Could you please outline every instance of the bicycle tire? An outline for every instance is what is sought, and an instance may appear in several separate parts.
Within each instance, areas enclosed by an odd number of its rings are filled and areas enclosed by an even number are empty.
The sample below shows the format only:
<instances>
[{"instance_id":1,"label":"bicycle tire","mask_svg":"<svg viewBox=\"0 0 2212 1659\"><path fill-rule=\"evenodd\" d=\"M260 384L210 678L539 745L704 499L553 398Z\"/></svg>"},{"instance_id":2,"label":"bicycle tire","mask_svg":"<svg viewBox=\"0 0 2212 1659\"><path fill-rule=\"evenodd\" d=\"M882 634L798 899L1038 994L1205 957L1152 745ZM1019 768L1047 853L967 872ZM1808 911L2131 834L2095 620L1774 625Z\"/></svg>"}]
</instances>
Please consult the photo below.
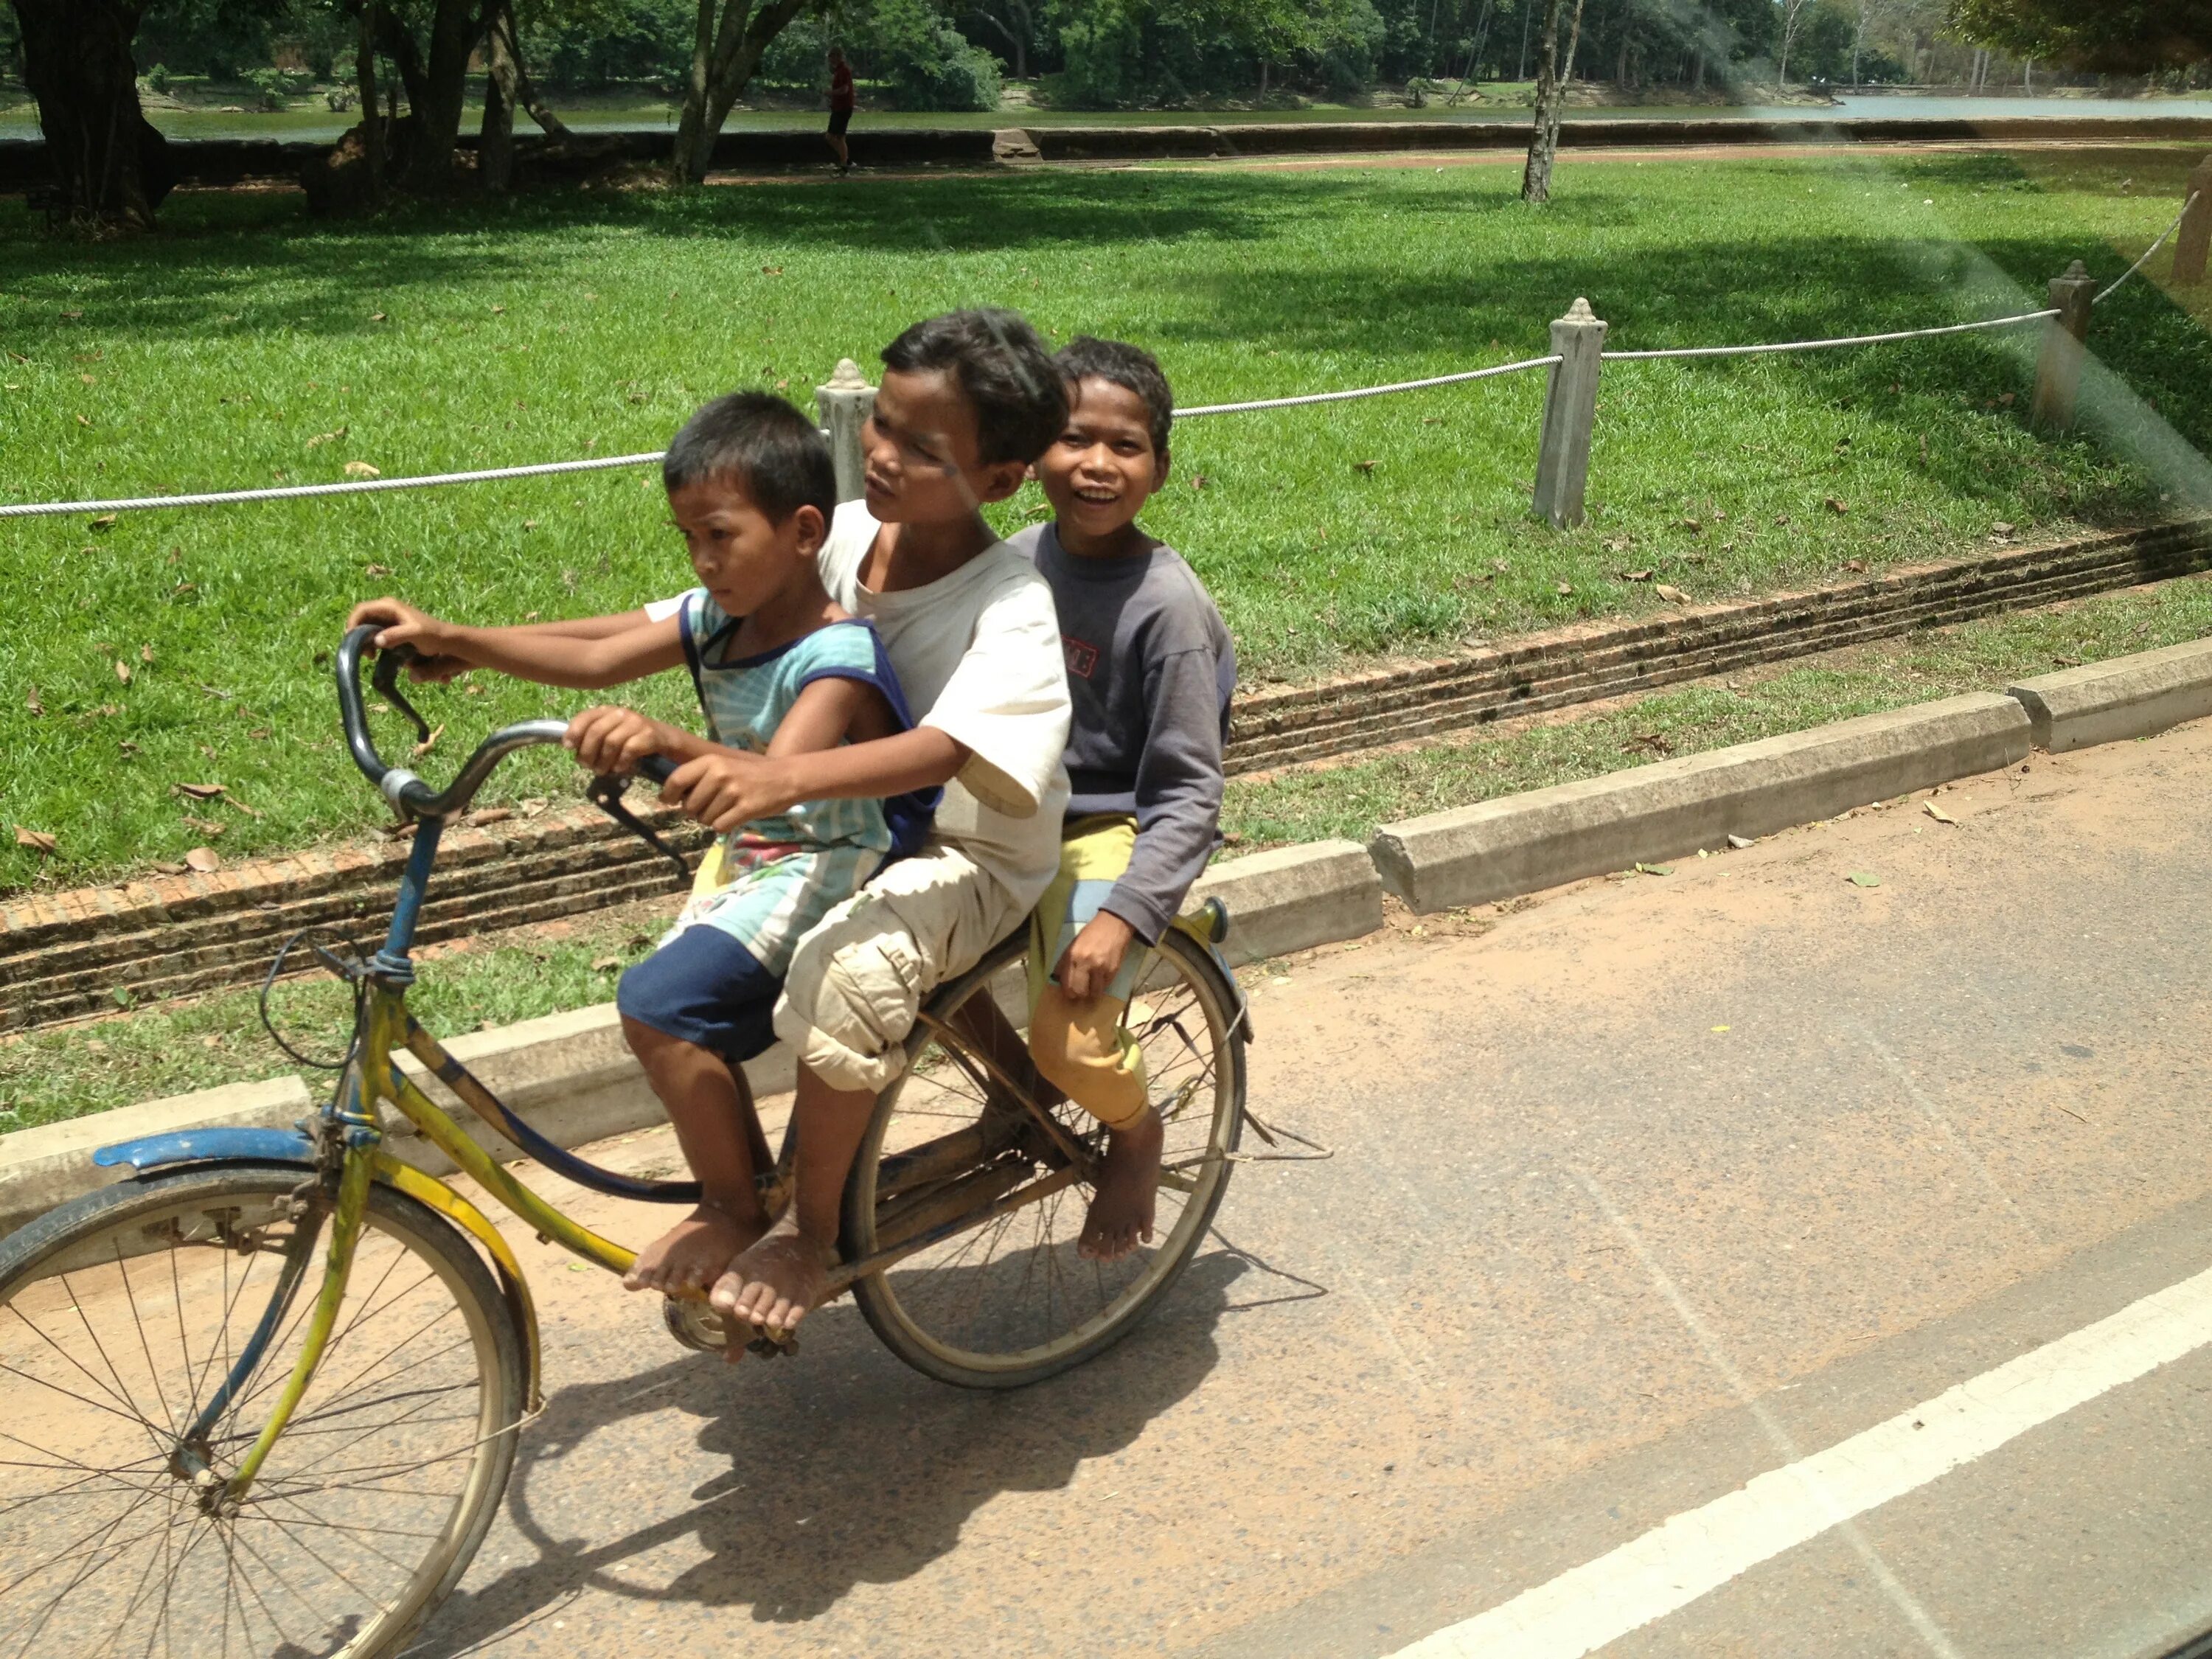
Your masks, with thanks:
<instances>
[{"instance_id":1,"label":"bicycle tire","mask_svg":"<svg viewBox=\"0 0 2212 1659\"><path fill-rule=\"evenodd\" d=\"M1012 1212L1001 1232L1030 1226L1028 1261L999 1270L988 1260L964 1266L995 1202L1052 1170L1045 1144L1024 1127L1030 1161L1023 1171L1024 1148L984 1124L992 1103L980 1069L918 1024L902 1075L878 1097L844 1195L842 1248L847 1260L863 1260L915 1225L919 1205L953 1202L961 1186L979 1199L963 1226L933 1249L854 1281L855 1301L880 1340L908 1365L953 1386L998 1389L1026 1386L1090 1359L1127 1336L1165 1297L1198 1249L1224 1194L1243 1124L1246 1043L1237 993L1210 953L1173 928L1164 934L1132 1001L1128 1026L1147 1054L1151 1088L1169 1126L1157 1242L1111 1267L1081 1261L1072 1253L1080 1218L1055 1213L1066 1206L1058 1194ZM901 1154L972 1127L983 1137L977 1155L921 1185L896 1189ZM1005 944L931 1002L931 1013L943 1021L974 996L991 996L990 981L1022 956L1019 939ZM1175 1035L1193 1055L1201 1048L1188 1034L1192 1012L1206 1027L1202 1065L1153 1064L1155 1039ZM929 1289L927 1276L965 1273L976 1288L965 1323L951 1308L960 1291L946 1280ZM1068 1131L1097 1147L1105 1132L1072 1104L1054 1113ZM1042 1320L1006 1305L1011 1297L1035 1303L1036 1288L1045 1292ZM1190 1111L1192 1079L1209 1084L1203 1111ZM1054 1289L1064 1285L1067 1309L1056 1310ZM1064 1192L1087 1194L1088 1184L1075 1181ZM885 1180L887 1148L896 1173ZM999 1297L987 1318L984 1297Z\"/></svg>"},{"instance_id":2,"label":"bicycle tire","mask_svg":"<svg viewBox=\"0 0 2212 1659\"><path fill-rule=\"evenodd\" d=\"M252 1442L286 1376L321 1277L331 1201L296 1165L217 1165L118 1184L60 1207L0 1242L0 1358L14 1397L0 1439L0 1659L121 1651L304 1653L363 1659L397 1653L458 1583L495 1516L511 1469L526 1389L525 1342L490 1272L466 1237L426 1206L384 1185L372 1187L346 1297L313 1383L235 1512L207 1514L179 1445L260 1320L275 1308L274 1340L193 1449L218 1475ZM296 1251L305 1264L289 1301L276 1297L283 1262ZM64 1540L49 1561L26 1565L26 1540Z\"/></svg>"}]
</instances>

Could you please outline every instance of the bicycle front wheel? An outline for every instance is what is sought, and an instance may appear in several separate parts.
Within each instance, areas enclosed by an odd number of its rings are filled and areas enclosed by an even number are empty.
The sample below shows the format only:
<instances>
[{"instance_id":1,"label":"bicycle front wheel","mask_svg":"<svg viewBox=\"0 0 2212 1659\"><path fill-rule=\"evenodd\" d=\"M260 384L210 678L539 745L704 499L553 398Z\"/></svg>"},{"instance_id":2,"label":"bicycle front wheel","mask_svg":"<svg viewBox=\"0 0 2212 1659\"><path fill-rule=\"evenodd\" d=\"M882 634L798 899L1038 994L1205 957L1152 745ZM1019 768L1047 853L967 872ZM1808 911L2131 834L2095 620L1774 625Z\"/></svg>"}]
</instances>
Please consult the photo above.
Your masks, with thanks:
<instances>
[{"instance_id":1,"label":"bicycle front wheel","mask_svg":"<svg viewBox=\"0 0 2212 1659\"><path fill-rule=\"evenodd\" d=\"M493 1518L511 1466L526 1389L523 1341L490 1273L466 1238L422 1204L382 1186L372 1188L345 1297L313 1384L243 1499L227 1503L222 1486L260 1431L296 1360L320 1281L331 1205L299 1168L226 1165L111 1187L52 1212L0 1243L0 1365L9 1403L0 1419L0 1659L131 1653L372 1656L396 1652L458 1580Z\"/></svg>"},{"instance_id":2,"label":"bicycle front wheel","mask_svg":"<svg viewBox=\"0 0 2212 1659\"><path fill-rule=\"evenodd\" d=\"M1152 1242L1112 1264L1085 1259L1076 1248L1093 1189L1058 1145L999 1089L958 1035L921 1038L904 1073L878 1100L845 1194L843 1223L848 1260L906 1248L904 1258L854 1283L856 1302L880 1339L909 1365L957 1386L1002 1389L1037 1382L1097 1354L1127 1334L1162 1299L1200 1246L1224 1191L1243 1123L1245 1044L1235 990L1205 949L1172 928L1160 940L1131 1000L1125 1024L1144 1058L1151 1100L1164 1122L1163 1170ZM955 1033L970 999L990 999L992 970L1019 957L1009 945L933 1004L932 1012ZM1079 1108L1063 1102L1051 1114L1066 1137L1095 1158L1103 1150L1106 1132Z\"/></svg>"}]
</instances>

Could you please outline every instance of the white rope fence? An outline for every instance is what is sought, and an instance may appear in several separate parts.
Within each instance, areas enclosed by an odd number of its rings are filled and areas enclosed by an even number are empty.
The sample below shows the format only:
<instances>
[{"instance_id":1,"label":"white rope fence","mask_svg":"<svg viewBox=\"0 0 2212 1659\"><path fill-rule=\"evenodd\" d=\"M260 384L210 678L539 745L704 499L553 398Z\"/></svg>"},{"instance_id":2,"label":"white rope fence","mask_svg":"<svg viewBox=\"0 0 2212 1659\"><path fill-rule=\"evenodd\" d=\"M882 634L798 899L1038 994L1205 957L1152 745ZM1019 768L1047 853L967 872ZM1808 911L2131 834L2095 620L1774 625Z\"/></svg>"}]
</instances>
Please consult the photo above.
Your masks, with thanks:
<instances>
[{"instance_id":1,"label":"white rope fence","mask_svg":"<svg viewBox=\"0 0 2212 1659\"><path fill-rule=\"evenodd\" d=\"M2192 192L2185 198L2182 210L2166 228L2121 276L2094 296L2092 304L2100 304L2138 271L2164 242L2178 230L2198 199L2197 192Z\"/></svg>"},{"instance_id":2,"label":"white rope fence","mask_svg":"<svg viewBox=\"0 0 2212 1659\"><path fill-rule=\"evenodd\" d=\"M1486 368L1356 389L1181 409L1174 412L1177 420L1358 399L1474 381L1558 363L1561 358L1556 353Z\"/></svg>"},{"instance_id":3,"label":"white rope fence","mask_svg":"<svg viewBox=\"0 0 2212 1659\"><path fill-rule=\"evenodd\" d=\"M625 455L389 478L363 478L323 483L100 500L0 504L0 520L125 512L351 495L657 465L664 451ZM1586 466L1587 427L1595 403L1595 370L1598 362L1731 357L1868 345L2003 328L2058 317L2056 307L2000 318L1865 335L1753 344L1572 353L1589 368L1588 404L1579 420ZM1561 379L1575 379L1575 363L1558 351L1490 368L1346 390L1190 407L1175 411L1178 420L1343 402L1473 382L1541 368L1565 370L1553 375L1555 398ZM2199 198L2193 191L2174 219L2120 276L2094 296L2091 305L2100 304L2139 271L2180 226ZM1575 312L1554 325L1554 344L1560 343L1559 326L1579 320L1601 336L1602 328L1578 300ZM1563 509L1578 514L1581 488L1578 476L1571 483L1571 507L1560 496L1550 510L1556 523ZM1540 461L1539 507L1543 507L1545 462ZM1552 442L1553 421L1547 409L1547 447ZM867 390L858 376L849 392Z\"/></svg>"},{"instance_id":4,"label":"white rope fence","mask_svg":"<svg viewBox=\"0 0 2212 1659\"><path fill-rule=\"evenodd\" d=\"M664 452L404 477L351 480L326 483L82 501L0 505L0 519L87 513L94 514L356 495L520 477L549 476L659 463Z\"/></svg>"},{"instance_id":5,"label":"white rope fence","mask_svg":"<svg viewBox=\"0 0 2212 1659\"><path fill-rule=\"evenodd\" d=\"M1790 352L1870 344L2001 328L2046 319L2059 314L2055 307L1996 319L1868 335L1746 345L1658 349L1602 352L1604 361L1621 361L1723 357Z\"/></svg>"}]
</instances>

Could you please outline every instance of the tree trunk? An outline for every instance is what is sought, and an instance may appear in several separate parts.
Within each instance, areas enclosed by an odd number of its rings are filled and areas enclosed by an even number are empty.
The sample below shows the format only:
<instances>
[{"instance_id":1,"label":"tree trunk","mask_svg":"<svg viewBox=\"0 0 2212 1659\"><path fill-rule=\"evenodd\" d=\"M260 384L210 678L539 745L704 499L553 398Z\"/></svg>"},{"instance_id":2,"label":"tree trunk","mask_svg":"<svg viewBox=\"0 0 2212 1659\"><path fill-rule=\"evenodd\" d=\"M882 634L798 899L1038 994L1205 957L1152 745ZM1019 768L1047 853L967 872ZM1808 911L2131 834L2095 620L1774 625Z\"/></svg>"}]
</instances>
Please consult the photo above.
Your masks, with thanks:
<instances>
[{"instance_id":1,"label":"tree trunk","mask_svg":"<svg viewBox=\"0 0 2212 1659\"><path fill-rule=\"evenodd\" d=\"M144 118L137 99L131 42L139 15L137 7L118 0L12 0L21 34L26 82L35 100L57 189L46 205L52 217L143 229L152 228L156 209L174 181L165 139Z\"/></svg>"},{"instance_id":2,"label":"tree trunk","mask_svg":"<svg viewBox=\"0 0 2212 1659\"><path fill-rule=\"evenodd\" d=\"M518 52L514 60L517 100L547 137L558 140L568 139L574 136L549 106L524 67Z\"/></svg>"},{"instance_id":3,"label":"tree trunk","mask_svg":"<svg viewBox=\"0 0 2212 1659\"><path fill-rule=\"evenodd\" d=\"M506 0L495 0L489 10L486 40L487 58L487 88L479 138L478 163L480 184L488 194L504 194L511 186L514 165L514 118L519 100L519 60L511 4Z\"/></svg>"},{"instance_id":4,"label":"tree trunk","mask_svg":"<svg viewBox=\"0 0 2212 1659\"><path fill-rule=\"evenodd\" d=\"M1558 26L1563 0L1547 0L1539 40L1533 132L1525 163L1521 194L1523 200L1539 204L1549 201L1550 176L1556 151L1560 92L1557 75Z\"/></svg>"},{"instance_id":5,"label":"tree trunk","mask_svg":"<svg viewBox=\"0 0 2212 1659\"><path fill-rule=\"evenodd\" d=\"M375 59L379 7L376 0L368 0L362 10L356 59L356 75L362 121L365 158L371 207L380 207L384 198L385 160L389 138L380 116Z\"/></svg>"},{"instance_id":6,"label":"tree trunk","mask_svg":"<svg viewBox=\"0 0 2212 1659\"><path fill-rule=\"evenodd\" d=\"M432 16L429 46L419 94L410 83L415 131L407 157L406 183L422 191L441 191L449 188L465 102L468 62L483 33L484 19L477 0L438 0Z\"/></svg>"},{"instance_id":7,"label":"tree trunk","mask_svg":"<svg viewBox=\"0 0 2212 1659\"><path fill-rule=\"evenodd\" d=\"M1519 81L1527 79L1530 24L1534 15L1534 0L1521 0L1523 19L1523 33L1515 80Z\"/></svg>"},{"instance_id":8,"label":"tree trunk","mask_svg":"<svg viewBox=\"0 0 2212 1659\"><path fill-rule=\"evenodd\" d=\"M699 0L694 51L687 77L671 167L680 181L702 183L708 169L715 141L729 111L745 88L768 46L808 0L770 0L753 13L750 0L727 0L717 23L716 0Z\"/></svg>"}]
</instances>

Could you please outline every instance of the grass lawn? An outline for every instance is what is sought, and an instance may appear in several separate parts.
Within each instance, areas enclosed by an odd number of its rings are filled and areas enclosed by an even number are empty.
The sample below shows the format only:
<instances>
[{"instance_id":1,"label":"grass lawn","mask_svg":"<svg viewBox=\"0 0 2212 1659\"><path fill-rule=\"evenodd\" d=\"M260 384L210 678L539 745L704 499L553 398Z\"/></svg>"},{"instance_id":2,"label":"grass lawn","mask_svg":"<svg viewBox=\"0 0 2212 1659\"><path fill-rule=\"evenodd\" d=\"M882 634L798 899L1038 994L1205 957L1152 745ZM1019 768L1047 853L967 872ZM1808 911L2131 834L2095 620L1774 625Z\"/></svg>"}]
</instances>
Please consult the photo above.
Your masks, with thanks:
<instances>
[{"instance_id":1,"label":"grass lawn","mask_svg":"<svg viewBox=\"0 0 2212 1659\"><path fill-rule=\"evenodd\" d=\"M862 359L914 316L961 303L1019 305L1058 337L1091 330L1152 344L1191 404L1414 377L1541 352L1547 320L1587 294L1622 347L1766 340L1956 320L2041 303L2042 281L2076 255L2108 279L2166 222L2195 152L2123 146L2071 151L1634 162L1566 155L1552 208L1524 208L1510 167L1361 167L1255 173L1164 167L750 186L665 195L556 194L402 211L374 225L319 226L288 197L198 193L172 201L158 237L99 246L43 239L18 204L0 205L9 260L0 286L0 499L33 500L336 478L351 460L394 474L655 449L704 396L751 383L805 397L842 355ZM1236 630L1250 683L1656 603L1614 573L1644 567L1695 597L1747 592L1979 546L1994 520L2041 532L2157 515L2172 485L2091 439L2041 441L2023 428L2030 331L1810 356L1614 367L1603 388L1589 529L1559 535L1528 520L1541 374L1400 398L1191 422L1178 439L1176 479L1148 519L1204 573ZM327 501L0 524L0 573L12 610L0 649L0 887L88 878L212 841L226 856L357 829L380 814L340 749L323 653L352 599L387 589L475 620L628 608L689 580L647 471ZM2212 352L2200 324L2142 283L2098 313L2105 361L2194 444L2212 438ZM429 698L445 759L501 720L574 707L579 700L496 684ZM502 774L505 797L546 792L550 761ZM689 692L673 679L641 694L659 713L683 714ZM52 860L15 844L9 826L57 836ZM211 781L230 792L211 805L174 787Z\"/></svg>"},{"instance_id":2,"label":"grass lawn","mask_svg":"<svg viewBox=\"0 0 2212 1659\"><path fill-rule=\"evenodd\" d=\"M2057 667L2176 643L2212 632L2212 578L2191 578L2029 614L1985 620L1851 651L1808 666L1745 672L1727 685L1687 687L1592 715L1264 781L1231 783L1224 820L1234 854L1272 843L1341 836L1364 842L1378 823L1498 794L1621 769L1668 753L1689 753L1972 690L1989 690ZM292 1068L259 1028L252 994L234 993L0 1042L0 1132ZM564 924L428 950L410 1005L431 1029L448 1036L611 1000L619 967L644 955L664 925L674 902L623 907ZM343 1046L346 1002L335 981L316 980L279 990L281 1024L295 1045L325 1054ZM302 1073L312 1090L325 1086L317 1074Z\"/></svg>"}]
</instances>

